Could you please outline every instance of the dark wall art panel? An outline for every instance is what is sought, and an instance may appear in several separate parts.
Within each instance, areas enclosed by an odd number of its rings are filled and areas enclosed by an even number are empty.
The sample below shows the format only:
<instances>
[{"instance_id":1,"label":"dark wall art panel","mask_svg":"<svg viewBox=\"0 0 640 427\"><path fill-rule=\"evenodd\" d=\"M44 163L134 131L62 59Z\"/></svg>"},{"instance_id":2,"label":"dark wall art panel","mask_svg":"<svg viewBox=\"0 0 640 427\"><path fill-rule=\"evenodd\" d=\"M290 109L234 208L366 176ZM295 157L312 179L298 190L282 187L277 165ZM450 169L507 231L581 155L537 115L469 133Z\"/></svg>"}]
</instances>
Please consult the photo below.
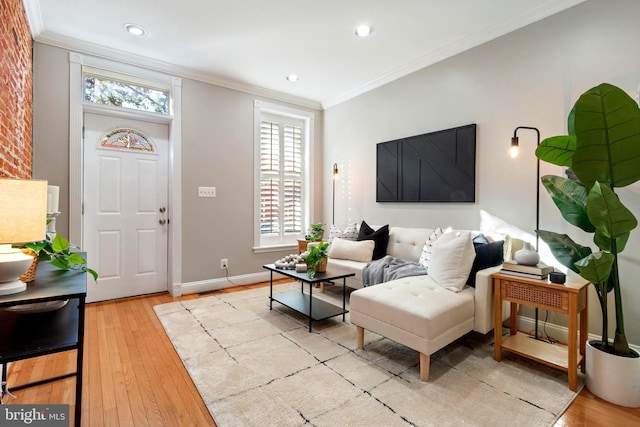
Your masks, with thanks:
<instances>
[{"instance_id":1,"label":"dark wall art panel","mask_svg":"<svg viewBox=\"0 0 640 427\"><path fill-rule=\"evenodd\" d=\"M376 202L475 202L475 160L476 124L470 124L465 126L423 134L377 144L377 169Z\"/></svg>"}]
</instances>

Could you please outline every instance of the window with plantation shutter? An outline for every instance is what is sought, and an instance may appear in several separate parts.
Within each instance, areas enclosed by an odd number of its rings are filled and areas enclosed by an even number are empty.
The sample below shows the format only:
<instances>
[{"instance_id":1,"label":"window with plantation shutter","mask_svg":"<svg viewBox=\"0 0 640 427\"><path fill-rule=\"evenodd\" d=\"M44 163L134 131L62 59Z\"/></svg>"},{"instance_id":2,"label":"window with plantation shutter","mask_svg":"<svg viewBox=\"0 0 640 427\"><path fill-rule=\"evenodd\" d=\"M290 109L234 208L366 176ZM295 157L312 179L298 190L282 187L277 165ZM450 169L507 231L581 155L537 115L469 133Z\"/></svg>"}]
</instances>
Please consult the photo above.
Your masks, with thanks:
<instances>
[{"instance_id":1,"label":"window with plantation shutter","mask_svg":"<svg viewBox=\"0 0 640 427\"><path fill-rule=\"evenodd\" d=\"M278 114L272 110L267 112L260 109L259 114L257 142L257 175L259 182L257 186L258 194L257 233L256 246L260 247L281 246L296 243L297 239L303 238L309 210L309 203L306 193L308 173L305 167L305 153L309 131L309 121L289 114Z\"/></svg>"}]
</instances>

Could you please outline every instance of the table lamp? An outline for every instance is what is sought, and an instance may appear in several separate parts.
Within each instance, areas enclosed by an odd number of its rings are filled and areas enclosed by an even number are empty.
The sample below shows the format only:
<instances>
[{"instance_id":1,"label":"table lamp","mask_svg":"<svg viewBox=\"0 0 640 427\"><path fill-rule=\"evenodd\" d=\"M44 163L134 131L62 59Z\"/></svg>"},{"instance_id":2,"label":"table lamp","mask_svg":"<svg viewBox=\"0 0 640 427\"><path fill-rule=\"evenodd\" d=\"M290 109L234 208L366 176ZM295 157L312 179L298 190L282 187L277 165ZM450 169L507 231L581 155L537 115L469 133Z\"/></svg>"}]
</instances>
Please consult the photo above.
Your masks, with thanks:
<instances>
[{"instance_id":1,"label":"table lamp","mask_svg":"<svg viewBox=\"0 0 640 427\"><path fill-rule=\"evenodd\" d=\"M25 254L19 249L14 249L11 245L43 240L46 236L47 186L47 181L0 178L0 295L8 295L25 291L27 285L18 278L27 271L33 262L33 257Z\"/></svg>"}]
</instances>

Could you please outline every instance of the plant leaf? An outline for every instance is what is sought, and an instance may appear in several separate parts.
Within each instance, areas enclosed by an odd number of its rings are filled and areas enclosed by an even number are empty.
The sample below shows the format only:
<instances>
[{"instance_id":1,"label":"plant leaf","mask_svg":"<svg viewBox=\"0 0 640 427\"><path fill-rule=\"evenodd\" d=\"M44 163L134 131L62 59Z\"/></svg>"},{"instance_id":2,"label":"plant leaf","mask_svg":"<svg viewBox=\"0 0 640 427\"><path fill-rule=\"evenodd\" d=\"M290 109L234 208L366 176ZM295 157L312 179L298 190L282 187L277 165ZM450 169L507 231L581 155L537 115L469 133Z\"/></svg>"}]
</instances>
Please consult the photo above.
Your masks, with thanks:
<instances>
[{"instance_id":1,"label":"plant leaf","mask_svg":"<svg viewBox=\"0 0 640 427\"><path fill-rule=\"evenodd\" d=\"M43 241L34 242L26 243L25 246L26 247L32 250L38 254L40 254L41 250L43 250L47 243L43 239Z\"/></svg>"},{"instance_id":2,"label":"plant leaf","mask_svg":"<svg viewBox=\"0 0 640 427\"><path fill-rule=\"evenodd\" d=\"M576 145L576 140L575 136L569 135L562 135L544 139L536 149L535 154L541 160L560 166L571 167Z\"/></svg>"},{"instance_id":3,"label":"plant leaf","mask_svg":"<svg viewBox=\"0 0 640 427\"><path fill-rule=\"evenodd\" d=\"M595 232L595 226L591 223L587 214L587 193L585 187L575 181L563 177L551 175L545 175L540 179L543 185L560 211L565 220L587 232Z\"/></svg>"},{"instance_id":4,"label":"plant leaf","mask_svg":"<svg viewBox=\"0 0 640 427\"><path fill-rule=\"evenodd\" d=\"M56 234L56 235L51 245L54 252L61 252L69 249L70 245L68 241L59 234Z\"/></svg>"},{"instance_id":5,"label":"plant leaf","mask_svg":"<svg viewBox=\"0 0 640 427\"><path fill-rule=\"evenodd\" d=\"M576 243L567 235L544 230L538 230L537 234L549 247L556 260L566 267L579 274L579 271L575 263L580 260L588 256L592 253L591 248L582 246Z\"/></svg>"},{"instance_id":6,"label":"plant leaf","mask_svg":"<svg viewBox=\"0 0 640 427\"><path fill-rule=\"evenodd\" d=\"M70 268L69 263L65 260L58 258L53 258L50 263L59 269L64 270L69 270Z\"/></svg>"},{"instance_id":7,"label":"plant leaf","mask_svg":"<svg viewBox=\"0 0 640 427\"><path fill-rule=\"evenodd\" d=\"M80 265L86 264L86 261L80 254L76 253L72 253L69 257L69 261L71 264Z\"/></svg>"},{"instance_id":8,"label":"plant leaf","mask_svg":"<svg viewBox=\"0 0 640 427\"><path fill-rule=\"evenodd\" d=\"M82 267L81 269L86 272L92 275L95 281L97 282L98 278L98 273L94 270L90 268L86 267Z\"/></svg>"},{"instance_id":9,"label":"plant leaf","mask_svg":"<svg viewBox=\"0 0 640 427\"><path fill-rule=\"evenodd\" d=\"M584 93L575 104L575 131L577 142L572 164L572 168L581 181L590 187L597 181L608 186L621 187L631 184L640 179L640 109L635 101L621 89L609 84L604 83Z\"/></svg>"},{"instance_id":10,"label":"plant leaf","mask_svg":"<svg viewBox=\"0 0 640 427\"><path fill-rule=\"evenodd\" d=\"M625 207L614 192L608 187L596 182L591 189L588 195L587 202L587 214L596 229L594 241L601 249L617 254L623 250L629 237L630 233L637 225L637 220L630 210Z\"/></svg>"},{"instance_id":11,"label":"plant leaf","mask_svg":"<svg viewBox=\"0 0 640 427\"><path fill-rule=\"evenodd\" d=\"M569 135L575 136L576 135L575 130L575 105L570 112L568 116L567 125L569 126L567 127Z\"/></svg>"},{"instance_id":12,"label":"plant leaf","mask_svg":"<svg viewBox=\"0 0 640 427\"><path fill-rule=\"evenodd\" d=\"M581 276L592 283L598 292L609 292L608 283L615 257L614 255L608 252L599 251L591 254L575 263Z\"/></svg>"}]
</instances>

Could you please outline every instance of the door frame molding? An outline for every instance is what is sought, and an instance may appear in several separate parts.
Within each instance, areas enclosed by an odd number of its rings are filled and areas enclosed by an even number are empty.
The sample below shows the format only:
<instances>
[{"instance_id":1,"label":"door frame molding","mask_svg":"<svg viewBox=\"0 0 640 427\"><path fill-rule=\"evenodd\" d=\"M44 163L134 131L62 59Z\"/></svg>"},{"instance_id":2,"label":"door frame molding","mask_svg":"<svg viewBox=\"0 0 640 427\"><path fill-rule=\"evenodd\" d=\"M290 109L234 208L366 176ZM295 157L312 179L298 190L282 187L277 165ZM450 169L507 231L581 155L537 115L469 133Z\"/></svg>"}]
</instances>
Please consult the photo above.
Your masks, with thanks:
<instances>
[{"instance_id":1,"label":"door frame molding","mask_svg":"<svg viewBox=\"0 0 640 427\"><path fill-rule=\"evenodd\" d=\"M171 223L168 229L167 276L169 293L174 296L181 296L182 264L181 259L182 245L181 164L181 105L182 79L147 69L102 58L70 52L69 57L69 96L69 240L75 242L84 242L82 208L83 200L83 118L85 112L100 112L114 115L115 109L85 103L82 99L82 66L84 65L134 76L166 84L171 87L171 115L165 117L141 112L116 112L134 119L169 124L168 177L168 217Z\"/></svg>"}]
</instances>

